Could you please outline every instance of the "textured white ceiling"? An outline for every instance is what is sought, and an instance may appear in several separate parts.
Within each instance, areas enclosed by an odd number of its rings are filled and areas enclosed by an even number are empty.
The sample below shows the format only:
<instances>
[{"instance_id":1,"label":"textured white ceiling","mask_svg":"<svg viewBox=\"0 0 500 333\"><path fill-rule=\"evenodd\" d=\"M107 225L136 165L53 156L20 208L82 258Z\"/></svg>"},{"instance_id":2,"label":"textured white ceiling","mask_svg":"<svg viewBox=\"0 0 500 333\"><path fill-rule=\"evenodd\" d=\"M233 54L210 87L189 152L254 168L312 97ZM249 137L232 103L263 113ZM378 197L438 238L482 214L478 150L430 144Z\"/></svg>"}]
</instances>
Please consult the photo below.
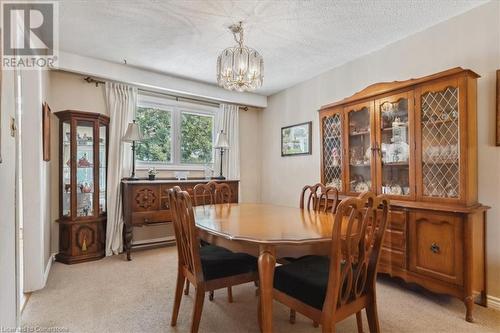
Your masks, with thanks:
<instances>
[{"instance_id":1,"label":"textured white ceiling","mask_svg":"<svg viewBox=\"0 0 500 333\"><path fill-rule=\"evenodd\" d=\"M130 65L204 82L215 83L216 56L225 48L234 45L234 40L226 27L240 20L244 22L246 44L258 50L264 56L265 74L263 87L257 93L269 95L317 75L325 71L466 11L485 2L480 0L373 0L357 1L347 0L325 1L321 0L299 1L231 1L227 0L165 1L76 1L66 0L60 2L60 50L121 63L125 57Z\"/></svg>"}]
</instances>

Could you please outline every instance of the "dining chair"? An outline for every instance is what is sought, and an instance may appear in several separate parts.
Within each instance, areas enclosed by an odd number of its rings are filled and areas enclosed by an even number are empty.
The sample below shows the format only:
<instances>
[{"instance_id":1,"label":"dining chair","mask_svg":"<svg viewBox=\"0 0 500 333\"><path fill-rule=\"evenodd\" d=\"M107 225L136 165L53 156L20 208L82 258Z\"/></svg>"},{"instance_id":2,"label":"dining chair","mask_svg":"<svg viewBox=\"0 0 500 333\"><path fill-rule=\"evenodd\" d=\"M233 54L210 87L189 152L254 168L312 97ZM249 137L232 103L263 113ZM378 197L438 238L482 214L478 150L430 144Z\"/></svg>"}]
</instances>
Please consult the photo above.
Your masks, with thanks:
<instances>
[{"instance_id":1,"label":"dining chair","mask_svg":"<svg viewBox=\"0 0 500 333\"><path fill-rule=\"evenodd\" d=\"M377 196L370 192L364 192L357 197L347 198L341 201L333 218L332 243L329 257L323 256L308 256L278 267L275 271L273 297L278 301L322 325L322 332L335 332L335 324L355 313L359 332L362 332L362 324L361 311L365 308L370 332L380 332L377 312L376 297L376 278L380 252L388 218L389 200L383 195Z\"/></svg>"},{"instance_id":2,"label":"dining chair","mask_svg":"<svg viewBox=\"0 0 500 333\"><path fill-rule=\"evenodd\" d=\"M339 194L337 189L331 186L327 186L320 183L317 183L313 185L305 185L301 191L300 200L300 208L309 210L335 213L338 205ZM279 261L282 265L297 260L297 258L281 258ZM291 308L289 321L293 324L295 323L296 314L295 310ZM318 323L314 322L314 327L318 327ZM309 256L306 256L298 259L303 259Z\"/></svg>"},{"instance_id":3,"label":"dining chair","mask_svg":"<svg viewBox=\"0 0 500 333\"><path fill-rule=\"evenodd\" d=\"M256 258L244 253L234 253L224 248L213 245L201 246L197 235L191 198L188 193L176 186L168 191L169 203L171 208L178 253L178 270L171 326L176 326L185 279L193 284L195 289L195 297L192 317L191 332L194 333L198 331L204 300L205 292L251 282L255 282L258 278Z\"/></svg>"},{"instance_id":4,"label":"dining chair","mask_svg":"<svg viewBox=\"0 0 500 333\"><path fill-rule=\"evenodd\" d=\"M307 185L303 187L300 198L300 208L309 210L329 212L335 213L338 203L339 196L338 191L335 187L330 186L326 186L320 183L313 185Z\"/></svg>"},{"instance_id":5,"label":"dining chair","mask_svg":"<svg viewBox=\"0 0 500 333\"><path fill-rule=\"evenodd\" d=\"M201 205L212 204L231 203L232 193L230 186L226 183L219 183L215 181L211 181L204 184L198 184L194 186L193 191L193 198L195 206Z\"/></svg>"},{"instance_id":6,"label":"dining chair","mask_svg":"<svg viewBox=\"0 0 500 333\"><path fill-rule=\"evenodd\" d=\"M215 181L209 181L208 183L195 185L193 189L193 200L195 206L202 205L218 204L229 203L231 202L232 193L231 189L228 184L224 183L219 183ZM231 303L233 302L232 292L232 288L228 286L227 290L228 294L228 302ZM187 279L184 294L187 295L189 294L190 283ZM209 294L209 300L212 301L214 300L214 293L212 290ZM209 244L207 242L201 241L202 246Z\"/></svg>"}]
</instances>

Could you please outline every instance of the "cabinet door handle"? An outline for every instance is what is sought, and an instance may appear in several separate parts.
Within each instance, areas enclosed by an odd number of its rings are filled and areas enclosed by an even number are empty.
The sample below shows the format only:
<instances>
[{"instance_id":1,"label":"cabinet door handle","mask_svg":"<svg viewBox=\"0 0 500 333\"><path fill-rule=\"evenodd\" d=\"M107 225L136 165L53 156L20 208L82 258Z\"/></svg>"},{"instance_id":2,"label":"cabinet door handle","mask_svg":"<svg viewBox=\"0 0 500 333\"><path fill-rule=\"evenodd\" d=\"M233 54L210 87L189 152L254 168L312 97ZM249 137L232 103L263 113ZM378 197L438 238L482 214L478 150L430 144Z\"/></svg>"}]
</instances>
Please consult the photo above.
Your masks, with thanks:
<instances>
[{"instance_id":1,"label":"cabinet door handle","mask_svg":"<svg viewBox=\"0 0 500 333\"><path fill-rule=\"evenodd\" d=\"M144 223L149 223L150 221L148 218L144 218Z\"/></svg>"},{"instance_id":2,"label":"cabinet door handle","mask_svg":"<svg viewBox=\"0 0 500 333\"><path fill-rule=\"evenodd\" d=\"M430 250L434 253L438 253L440 252L440 248L439 245L434 242L431 245Z\"/></svg>"}]
</instances>

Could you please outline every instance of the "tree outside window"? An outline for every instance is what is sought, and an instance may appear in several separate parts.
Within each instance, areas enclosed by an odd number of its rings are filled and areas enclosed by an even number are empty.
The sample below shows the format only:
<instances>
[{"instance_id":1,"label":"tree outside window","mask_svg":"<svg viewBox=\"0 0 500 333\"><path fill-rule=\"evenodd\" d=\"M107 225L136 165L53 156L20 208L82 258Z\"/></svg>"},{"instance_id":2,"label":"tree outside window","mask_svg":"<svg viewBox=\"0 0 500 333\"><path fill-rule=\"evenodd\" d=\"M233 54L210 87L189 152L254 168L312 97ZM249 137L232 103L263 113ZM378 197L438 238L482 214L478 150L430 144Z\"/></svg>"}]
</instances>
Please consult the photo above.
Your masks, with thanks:
<instances>
[{"instance_id":1,"label":"tree outside window","mask_svg":"<svg viewBox=\"0 0 500 333\"><path fill-rule=\"evenodd\" d=\"M140 142L137 146L136 156L137 160L145 162L172 162L172 136L171 134L172 116L171 112L159 109L142 107L138 107L136 113L136 119L144 135L144 140Z\"/></svg>"},{"instance_id":2,"label":"tree outside window","mask_svg":"<svg viewBox=\"0 0 500 333\"><path fill-rule=\"evenodd\" d=\"M213 149L212 151L213 134L214 116L189 113L182 112L181 117L181 163L194 164L202 164L211 163L213 160Z\"/></svg>"},{"instance_id":3,"label":"tree outside window","mask_svg":"<svg viewBox=\"0 0 500 333\"><path fill-rule=\"evenodd\" d=\"M206 110L187 109L174 106L151 105L146 103L137 107L136 112L136 120L144 135L144 140L138 143L136 153L136 159L143 167L169 165L200 165L213 163L214 120L215 116L214 111Z\"/></svg>"}]
</instances>

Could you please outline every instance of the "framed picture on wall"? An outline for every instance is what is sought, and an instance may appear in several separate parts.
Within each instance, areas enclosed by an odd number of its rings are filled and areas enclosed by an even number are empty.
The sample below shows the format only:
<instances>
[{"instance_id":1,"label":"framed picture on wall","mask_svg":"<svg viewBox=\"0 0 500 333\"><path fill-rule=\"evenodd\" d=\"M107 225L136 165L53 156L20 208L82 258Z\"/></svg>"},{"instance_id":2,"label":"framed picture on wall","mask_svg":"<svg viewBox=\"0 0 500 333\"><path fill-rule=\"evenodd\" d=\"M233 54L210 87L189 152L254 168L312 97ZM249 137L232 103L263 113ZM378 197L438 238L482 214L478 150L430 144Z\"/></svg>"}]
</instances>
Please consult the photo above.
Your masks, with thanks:
<instances>
[{"instance_id":1,"label":"framed picture on wall","mask_svg":"<svg viewBox=\"0 0 500 333\"><path fill-rule=\"evenodd\" d=\"M500 147L500 69L496 71L496 145Z\"/></svg>"},{"instance_id":2,"label":"framed picture on wall","mask_svg":"<svg viewBox=\"0 0 500 333\"><path fill-rule=\"evenodd\" d=\"M311 138L312 122L307 122L284 127L281 128L281 156L286 156L307 155L311 154L312 142Z\"/></svg>"},{"instance_id":3,"label":"framed picture on wall","mask_svg":"<svg viewBox=\"0 0 500 333\"><path fill-rule=\"evenodd\" d=\"M50 131L51 133L50 124L50 120L51 110L47 102L44 102L42 106L42 133L43 139L42 137L43 147L43 160L46 161L50 161Z\"/></svg>"}]
</instances>

